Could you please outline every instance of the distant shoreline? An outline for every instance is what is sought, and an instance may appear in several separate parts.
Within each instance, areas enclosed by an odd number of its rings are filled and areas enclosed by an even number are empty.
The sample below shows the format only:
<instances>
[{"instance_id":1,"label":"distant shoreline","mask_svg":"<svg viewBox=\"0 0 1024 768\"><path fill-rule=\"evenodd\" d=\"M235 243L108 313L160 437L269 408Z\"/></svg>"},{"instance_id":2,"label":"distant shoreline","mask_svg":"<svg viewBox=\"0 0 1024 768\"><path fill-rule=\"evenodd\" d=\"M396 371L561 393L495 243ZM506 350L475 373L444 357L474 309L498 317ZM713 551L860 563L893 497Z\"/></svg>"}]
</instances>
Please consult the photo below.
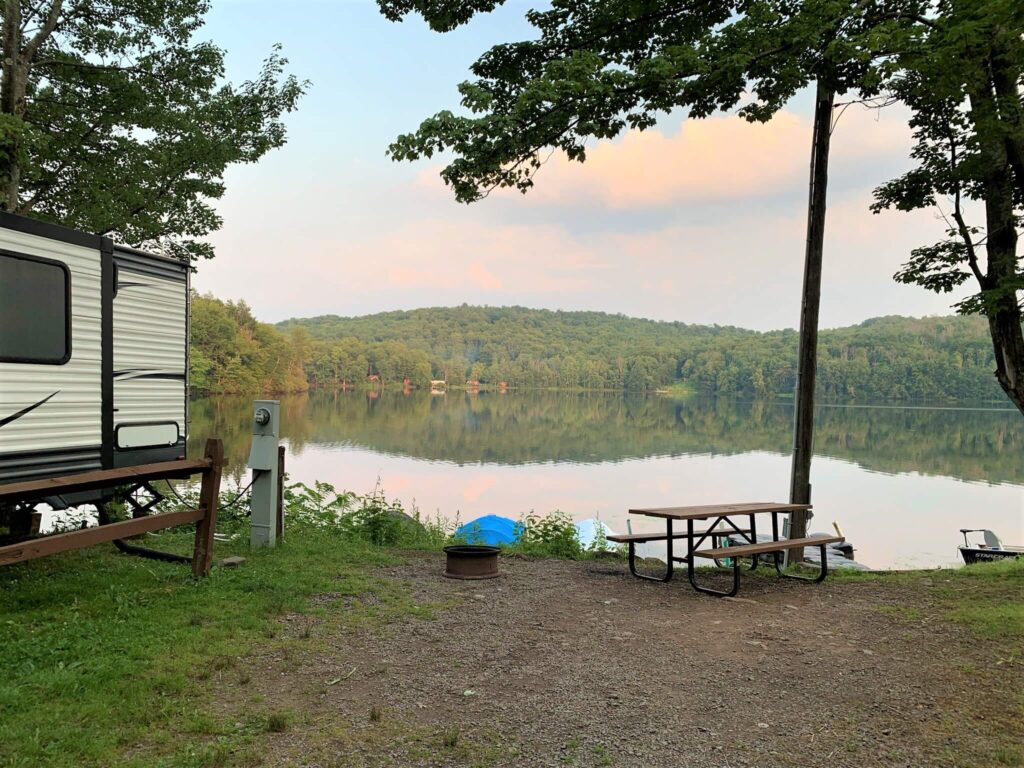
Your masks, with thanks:
<instances>
[{"instance_id":1,"label":"distant shoreline","mask_svg":"<svg viewBox=\"0 0 1024 768\"><path fill-rule=\"evenodd\" d=\"M645 397L656 396L668 399L711 399L741 403L790 404L793 394L780 393L762 398L733 394L719 394L682 387L642 390L541 387L512 387L502 390L495 386L481 384L478 388L465 385L449 385L445 391L431 391L429 387L412 387L405 390L400 384L374 387L364 385L348 387L311 386L307 388L288 391L206 392L190 391L189 400L223 397L274 397L307 395L313 393L331 393L393 395L424 395L443 396L449 393L498 395L520 395L534 393L616 395L624 397ZM871 401L819 398L816 405L823 407L878 409L936 409L1017 412L1011 403L1002 404L996 400L929 400L910 398L902 400Z\"/></svg>"}]
</instances>

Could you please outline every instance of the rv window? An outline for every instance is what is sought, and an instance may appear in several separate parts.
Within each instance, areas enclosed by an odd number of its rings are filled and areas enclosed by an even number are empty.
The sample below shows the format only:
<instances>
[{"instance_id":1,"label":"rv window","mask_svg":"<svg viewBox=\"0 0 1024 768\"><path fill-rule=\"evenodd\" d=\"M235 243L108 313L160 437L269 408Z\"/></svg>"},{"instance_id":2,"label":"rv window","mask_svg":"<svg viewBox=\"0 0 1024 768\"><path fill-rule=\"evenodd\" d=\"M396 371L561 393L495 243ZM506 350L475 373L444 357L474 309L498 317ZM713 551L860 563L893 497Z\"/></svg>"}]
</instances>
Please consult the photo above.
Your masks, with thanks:
<instances>
[{"instance_id":1,"label":"rv window","mask_svg":"<svg viewBox=\"0 0 1024 768\"><path fill-rule=\"evenodd\" d=\"M23 255L0 252L0 362L51 364L64 364L70 359L70 282L67 267L58 262Z\"/></svg>"}]
</instances>

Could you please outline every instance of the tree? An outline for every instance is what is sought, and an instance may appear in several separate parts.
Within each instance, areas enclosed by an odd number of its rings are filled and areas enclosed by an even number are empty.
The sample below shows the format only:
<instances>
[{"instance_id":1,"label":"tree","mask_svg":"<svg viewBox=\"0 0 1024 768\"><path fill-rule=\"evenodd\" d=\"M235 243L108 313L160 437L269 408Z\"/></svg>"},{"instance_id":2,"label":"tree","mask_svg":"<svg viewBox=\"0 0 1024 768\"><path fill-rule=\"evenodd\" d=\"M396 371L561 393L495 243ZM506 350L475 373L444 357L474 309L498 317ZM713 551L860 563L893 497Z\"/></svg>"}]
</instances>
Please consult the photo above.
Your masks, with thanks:
<instances>
[{"instance_id":1,"label":"tree","mask_svg":"<svg viewBox=\"0 0 1024 768\"><path fill-rule=\"evenodd\" d=\"M472 202L503 186L528 191L548 149L562 150L569 159L584 162L588 138L612 138L628 127L642 130L652 126L660 114L684 106L694 118L740 106L739 113L750 120L768 121L799 89L816 80L816 101L810 182L790 501L809 504L818 324L828 162L835 92L856 91L868 96L877 85L872 58L849 43L867 30L891 26L920 4L912 0L890 0L883 9L868 0L846 4L832 0L764 0L710 3L687 0L555 0L550 11L530 11L526 17L540 33L539 39L495 46L471 67L477 81L461 83L462 105L473 114L459 117L446 110L423 122L417 133L400 136L388 150L395 159L413 159L452 149L456 156L440 174L461 201ZM502 0L378 0L384 14L395 21L412 10L421 13L435 30L448 31L480 11L491 10ZM792 536L805 535L807 512L792 514Z\"/></svg>"},{"instance_id":2,"label":"tree","mask_svg":"<svg viewBox=\"0 0 1024 768\"><path fill-rule=\"evenodd\" d=\"M212 247L201 239L222 224L211 203L224 194L223 175L229 165L254 162L286 141L282 115L293 110L307 85L284 73L286 61L275 47L255 79L237 86L224 82L224 51L209 42L194 42L209 6L208 0L2 0L0 23L3 67L0 82L0 204L5 210L46 219L190 259L212 257Z\"/></svg>"},{"instance_id":3,"label":"tree","mask_svg":"<svg viewBox=\"0 0 1024 768\"><path fill-rule=\"evenodd\" d=\"M979 290L957 305L959 312L986 316L995 355L995 377L1009 398L1024 414L1024 339L1021 298L1024 293L1024 271L1017 236L1024 218L1024 5L1017 0L941 0L930 17L919 19L913 45L894 46L901 53L892 57L888 81L894 93L913 110L916 167L876 190L875 210L894 208L902 210L938 208L948 224L945 240L915 249L895 279L942 293L974 281ZM971 202L983 205L984 227L970 223Z\"/></svg>"},{"instance_id":4,"label":"tree","mask_svg":"<svg viewBox=\"0 0 1024 768\"><path fill-rule=\"evenodd\" d=\"M208 295L204 296L193 293L191 303L190 342L190 385L193 391L201 393L300 392L309 388L304 367L310 354L311 344L304 329L296 329L288 337L273 326L257 322L246 303L222 302Z\"/></svg>"}]
</instances>

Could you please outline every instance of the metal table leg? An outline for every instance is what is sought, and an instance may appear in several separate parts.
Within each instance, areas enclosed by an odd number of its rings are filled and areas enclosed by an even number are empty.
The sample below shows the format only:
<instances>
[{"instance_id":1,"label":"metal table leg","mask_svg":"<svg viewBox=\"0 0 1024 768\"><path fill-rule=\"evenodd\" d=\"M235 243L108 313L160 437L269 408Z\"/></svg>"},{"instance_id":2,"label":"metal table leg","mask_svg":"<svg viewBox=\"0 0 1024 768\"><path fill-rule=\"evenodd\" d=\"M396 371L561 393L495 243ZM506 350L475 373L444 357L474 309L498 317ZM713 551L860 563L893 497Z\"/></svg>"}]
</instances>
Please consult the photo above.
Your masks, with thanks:
<instances>
[{"instance_id":1,"label":"metal table leg","mask_svg":"<svg viewBox=\"0 0 1024 768\"><path fill-rule=\"evenodd\" d=\"M757 539L755 515L753 513L749 515L750 523L749 527L750 529L750 541L752 544L757 543ZM754 555L749 571L753 571L757 568L759 561L759 555Z\"/></svg>"},{"instance_id":2,"label":"metal table leg","mask_svg":"<svg viewBox=\"0 0 1024 768\"><path fill-rule=\"evenodd\" d=\"M668 582L672 579L674 571L673 562L673 550L672 546L673 538L672 520L666 517L667 535L667 562L666 571L663 576L653 576L640 573L636 570L635 555L635 542L631 541L628 544L628 561L629 569L632 575L638 578L658 582Z\"/></svg>"},{"instance_id":3,"label":"metal table leg","mask_svg":"<svg viewBox=\"0 0 1024 768\"><path fill-rule=\"evenodd\" d=\"M687 563L687 576L692 587L699 592L719 597L732 597L738 593L740 585L740 573L739 558L732 558L733 582L730 591L722 591L702 586L696 582L693 552L693 541L694 533L692 520L688 520L687 537L689 544Z\"/></svg>"},{"instance_id":4,"label":"metal table leg","mask_svg":"<svg viewBox=\"0 0 1024 768\"><path fill-rule=\"evenodd\" d=\"M819 573L815 576L804 577L785 573L782 569L782 562L781 564L782 553L779 552L773 553L775 569L780 577L809 582L819 583L825 579L828 571L827 560L827 544L819 545L821 561Z\"/></svg>"}]
</instances>

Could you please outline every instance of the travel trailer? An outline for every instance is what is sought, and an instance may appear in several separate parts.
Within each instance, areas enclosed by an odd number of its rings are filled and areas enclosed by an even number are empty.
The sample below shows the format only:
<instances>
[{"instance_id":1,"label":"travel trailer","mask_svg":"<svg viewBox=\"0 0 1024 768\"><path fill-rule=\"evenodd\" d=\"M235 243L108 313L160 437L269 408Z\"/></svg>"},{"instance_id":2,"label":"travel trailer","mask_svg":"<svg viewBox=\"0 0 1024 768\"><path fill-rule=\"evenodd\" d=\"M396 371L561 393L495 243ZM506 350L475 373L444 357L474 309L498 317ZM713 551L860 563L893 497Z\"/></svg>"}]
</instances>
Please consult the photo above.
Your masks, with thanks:
<instances>
[{"instance_id":1,"label":"travel trailer","mask_svg":"<svg viewBox=\"0 0 1024 768\"><path fill-rule=\"evenodd\" d=\"M186 453L189 298L190 268L185 262L114 244L111 239L0 212L0 484L182 458Z\"/></svg>"}]
</instances>

